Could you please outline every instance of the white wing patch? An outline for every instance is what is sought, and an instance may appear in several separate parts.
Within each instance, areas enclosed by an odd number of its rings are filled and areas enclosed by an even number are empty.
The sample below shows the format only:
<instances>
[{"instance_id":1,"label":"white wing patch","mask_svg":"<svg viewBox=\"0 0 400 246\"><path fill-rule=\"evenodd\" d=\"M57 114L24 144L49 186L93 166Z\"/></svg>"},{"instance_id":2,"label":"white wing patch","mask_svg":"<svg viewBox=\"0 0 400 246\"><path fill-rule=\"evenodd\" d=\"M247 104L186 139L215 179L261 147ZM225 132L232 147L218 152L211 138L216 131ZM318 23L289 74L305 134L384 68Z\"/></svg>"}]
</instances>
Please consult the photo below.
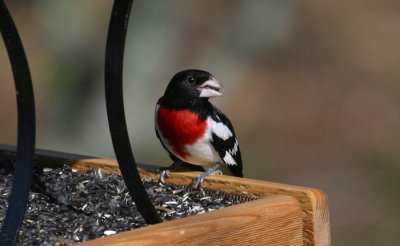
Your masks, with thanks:
<instances>
[{"instance_id":1,"label":"white wing patch","mask_svg":"<svg viewBox=\"0 0 400 246\"><path fill-rule=\"evenodd\" d=\"M239 144L237 139L235 139L235 143L233 149L229 150L229 153L232 155L236 155L236 152L237 154Z\"/></svg>"},{"instance_id":2,"label":"white wing patch","mask_svg":"<svg viewBox=\"0 0 400 246\"><path fill-rule=\"evenodd\" d=\"M220 138L224 140L224 141L233 136L233 134L229 128L224 124L221 122L216 122L210 118L208 119L211 124L211 130Z\"/></svg>"},{"instance_id":3,"label":"white wing patch","mask_svg":"<svg viewBox=\"0 0 400 246\"><path fill-rule=\"evenodd\" d=\"M228 165L235 165L237 164L233 157L232 156L227 150L225 153L224 159L223 157L224 162Z\"/></svg>"},{"instance_id":4,"label":"white wing patch","mask_svg":"<svg viewBox=\"0 0 400 246\"><path fill-rule=\"evenodd\" d=\"M210 117L208 120L211 127L211 131L219 138L225 141L234 136L232 132L229 128L228 126L221 122L217 122L215 121ZM238 142L236 138L235 141L233 148L225 151L225 154L223 158L222 158L224 162L228 165L237 165L237 163L233 157L237 154L238 150ZM218 114L217 117L219 119Z\"/></svg>"}]
</instances>

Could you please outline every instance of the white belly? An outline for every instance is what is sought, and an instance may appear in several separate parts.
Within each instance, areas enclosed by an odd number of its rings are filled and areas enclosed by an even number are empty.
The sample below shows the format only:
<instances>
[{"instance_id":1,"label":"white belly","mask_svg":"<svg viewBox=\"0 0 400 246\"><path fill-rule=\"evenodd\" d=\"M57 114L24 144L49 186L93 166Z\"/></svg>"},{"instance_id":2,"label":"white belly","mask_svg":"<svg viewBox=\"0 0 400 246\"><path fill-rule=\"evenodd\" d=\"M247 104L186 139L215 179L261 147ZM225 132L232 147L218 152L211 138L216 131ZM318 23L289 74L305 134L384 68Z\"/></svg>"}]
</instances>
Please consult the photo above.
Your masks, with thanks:
<instances>
[{"instance_id":1,"label":"white belly","mask_svg":"<svg viewBox=\"0 0 400 246\"><path fill-rule=\"evenodd\" d=\"M220 158L218 154L215 150L210 141L211 136L206 136L201 139L200 139L195 143L191 145L186 145L186 149L189 154L190 155L185 158L185 161L194 164L205 166L212 166L216 164L217 163L222 163Z\"/></svg>"}]
</instances>

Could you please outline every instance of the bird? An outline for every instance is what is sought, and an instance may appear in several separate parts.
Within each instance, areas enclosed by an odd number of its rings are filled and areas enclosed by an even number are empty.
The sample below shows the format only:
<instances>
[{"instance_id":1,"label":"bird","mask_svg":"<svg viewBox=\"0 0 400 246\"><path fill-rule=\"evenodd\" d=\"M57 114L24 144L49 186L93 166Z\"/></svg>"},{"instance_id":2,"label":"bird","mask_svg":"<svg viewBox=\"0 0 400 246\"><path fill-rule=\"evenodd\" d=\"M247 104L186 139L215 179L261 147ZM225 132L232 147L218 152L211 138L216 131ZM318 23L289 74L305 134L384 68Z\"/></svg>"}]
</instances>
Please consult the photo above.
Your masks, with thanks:
<instances>
[{"instance_id":1,"label":"bird","mask_svg":"<svg viewBox=\"0 0 400 246\"><path fill-rule=\"evenodd\" d=\"M232 124L225 114L209 102L209 98L219 97L223 95L223 86L213 75L206 71L194 69L188 69L177 73L173 76L168 85L163 96L157 101L155 112L155 128L156 134L162 145L173 161L172 165L166 168L161 168L160 181L165 183L165 177L168 176L170 171L190 170L205 171L203 174L193 177L193 186L200 189L205 178L211 175L218 174L222 174L221 167L225 165L229 168L233 176L243 177L242 164L242 159L238 141L235 134Z\"/></svg>"}]
</instances>

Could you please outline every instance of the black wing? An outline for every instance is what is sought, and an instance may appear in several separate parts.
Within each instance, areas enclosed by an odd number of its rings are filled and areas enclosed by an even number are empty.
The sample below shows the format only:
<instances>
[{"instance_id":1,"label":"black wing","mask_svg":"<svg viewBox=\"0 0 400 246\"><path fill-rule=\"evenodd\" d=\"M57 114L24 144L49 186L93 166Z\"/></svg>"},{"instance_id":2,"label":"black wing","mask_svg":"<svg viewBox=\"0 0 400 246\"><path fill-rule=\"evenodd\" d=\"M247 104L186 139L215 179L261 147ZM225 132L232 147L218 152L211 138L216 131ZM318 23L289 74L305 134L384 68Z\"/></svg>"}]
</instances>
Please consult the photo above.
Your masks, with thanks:
<instances>
[{"instance_id":1,"label":"black wing","mask_svg":"<svg viewBox=\"0 0 400 246\"><path fill-rule=\"evenodd\" d=\"M218 153L220 157L228 167L234 176L243 177L242 168L242 161L241 154L238 142L232 125L228 118L219 110L213 106L213 111L211 115L211 119L215 122L212 122L212 137L211 142Z\"/></svg>"}]
</instances>

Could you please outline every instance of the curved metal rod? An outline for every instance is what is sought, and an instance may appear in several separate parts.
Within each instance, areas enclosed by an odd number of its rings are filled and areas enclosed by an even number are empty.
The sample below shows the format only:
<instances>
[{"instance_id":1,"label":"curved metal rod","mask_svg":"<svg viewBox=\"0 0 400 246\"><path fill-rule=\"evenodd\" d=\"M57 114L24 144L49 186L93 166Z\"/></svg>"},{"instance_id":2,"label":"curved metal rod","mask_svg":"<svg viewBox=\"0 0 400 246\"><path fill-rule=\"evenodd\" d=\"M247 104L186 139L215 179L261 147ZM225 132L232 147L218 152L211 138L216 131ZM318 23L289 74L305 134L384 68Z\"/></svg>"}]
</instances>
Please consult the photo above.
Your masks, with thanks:
<instances>
[{"instance_id":1,"label":"curved metal rod","mask_svg":"<svg viewBox=\"0 0 400 246\"><path fill-rule=\"evenodd\" d=\"M129 139L124 111L122 73L123 75L123 60L125 41L130 12L133 0L115 0L113 7L108 33L106 51L105 74L105 89L107 112L110 131L117 160L126 185L139 211L147 223L152 224L162 222L153 205L150 200L142 183L132 151Z\"/></svg>"},{"instance_id":2,"label":"curved metal rod","mask_svg":"<svg viewBox=\"0 0 400 246\"><path fill-rule=\"evenodd\" d=\"M29 67L22 44L15 25L9 12L3 0L0 0L0 30L7 50L13 73L17 100L18 122L17 151L12 191L9 197L8 203L8 207L0 236L1 245L15 245L17 237L25 212L32 180L33 168L33 162L35 147L35 111L33 90Z\"/></svg>"}]
</instances>

